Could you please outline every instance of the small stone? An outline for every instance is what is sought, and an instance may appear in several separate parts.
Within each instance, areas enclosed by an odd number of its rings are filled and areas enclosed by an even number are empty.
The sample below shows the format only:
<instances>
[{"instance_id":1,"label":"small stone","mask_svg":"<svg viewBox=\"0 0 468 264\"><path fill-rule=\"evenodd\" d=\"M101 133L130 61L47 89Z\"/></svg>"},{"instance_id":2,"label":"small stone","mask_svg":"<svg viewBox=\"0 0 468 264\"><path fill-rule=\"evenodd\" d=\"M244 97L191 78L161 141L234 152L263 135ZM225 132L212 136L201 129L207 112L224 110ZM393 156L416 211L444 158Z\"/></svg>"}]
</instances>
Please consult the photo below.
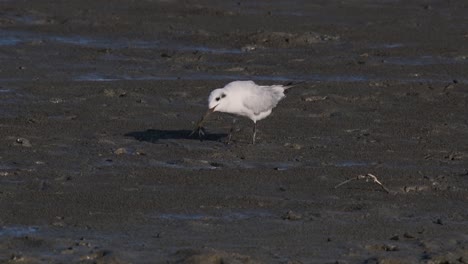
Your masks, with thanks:
<instances>
[{"instance_id":1,"label":"small stone","mask_svg":"<svg viewBox=\"0 0 468 264\"><path fill-rule=\"evenodd\" d=\"M245 68L243 67L235 67L231 68L225 70L227 71L230 72L240 72L245 71Z\"/></svg>"},{"instance_id":2,"label":"small stone","mask_svg":"<svg viewBox=\"0 0 468 264\"><path fill-rule=\"evenodd\" d=\"M298 150L302 149L302 145L295 143L293 145L292 143L292 148Z\"/></svg>"},{"instance_id":3,"label":"small stone","mask_svg":"<svg viewBox=\"0 0 468 264\"><path fill-rule=\"evenodd\" d=\"M16 141L16 143L25 147L32 147L32 145L28 139L24 138L17 138Z\"/></svg>"},{"instance_id":4,"label":"small stone","mask_svg":"<svg viewBox=\"0 0 468 264\"><path fill-rule=\"evenodd\" d=\"M247 52L256 50L258 48L254 45L245 45L247 46L243 46L241 49L242 51Z\"/></svg>"},{"instance_id":5,"label":"small stone","mask_svg":"<svg viewBox=\"0 0 468 264\"><path fill-rule=\"evenodd\" d=\"M302 219L302 215L301 215L290 210L291 211L289 211L284 215L283 215L282 219L287 220L289 220L293 221Z\"/></svg>"},{"instance_id":6,"label":"small stone","mask_svg":"<svg viewBox=\"0 0 468 264\"><path fill-rule=\"evenodd\" d=\"M108 97L125 97L127 94L124 90L120 89L115 89L117 90L111 89L105 89L104 91L104 95Z\"/></svg>"},{"instance_id":7,"label":"small stone","mask_svg":"<svg viewBox=\"0 0 468 264\"><path fill-rule=\"evenodd\" d=\"M302 149L303 146L299 144L295 143L285 143L284 146L290 148L298 150Z\"/></svg>"},{"instance_id":8,"label":"small stone","mask_svg":"<svg viewBox=\"0 0 468 264\"><path fill-rule=\"evenodd\" d=\"M414 185L412 186L404 186L403 191L406 192L417 192L426 191L430 189L430 187L426 185Z\"/></svg>"},{"instance_id":9,"label":"small stone","mask_svg":"<svg viewBox=\"0 0 468 264\"><path fill-rule=\"evenodd\" d=\"M279 171L284 171L288 169L285 167L275 167L274 170Z\"/></svg>"},{"instance_id":10,"label":"small stone","mask_svg":"<svg viewBox=\"0 0 468 264\"><path fill-rule=\"evenodd\" d=\"M128 154L128 152L126 148L119 148L113 151L113 153L117 155Z\"/></svg>"},{"instance_id":11,"label":"small stone","mask_svg":"<svg viewBox=\"0 0 468 264\"><path fill-rule=\"evenodd\" d=\"M326 96L308 96L310 97L305 97L304 96L303 101L309 102L313 102L322 101L328 99L328 97Z\"/></svg>"},{"instance_id":12,"label":"small stone","mask_svg":"<svg viewBox=\"0 0 468 264\"><path fill-rule=\"evenodd\" d=\"M74 249L71 247L69 247L61 251L61 254L71 254L75 253Z\"/></svg>"},{"instance_id":13,"label":"small stone","mask_svg":"<svg viewBox=\"0 0 468 264\"><path fill-rule=\"evenodd\" d=\"M138 150L134 153L137 155L144 156L147 154L145 152Z\"/></svg>"},{"instance_id":14,"label":"small stone","mask_svg":"<svg viewBox=\"0 0 468 264\"><path fill-rule=\"evenodd\" d=\"M104 95L109 97L113 97L115 96L115 92L113 90L109 89L105 89L104 91Z\"/></svg>"},{"instance_id":15,"label":"small stone","mask_svg":"<svg viewBox=\"0 0 468 264\"><path fill-rule=\"evenodd\" d=\"M57 222L53 222L52 225L52 226L57 227L65 227L66 224L62 221L55 221Z\"/></svg>"},{"instance_id":16,"label":"small stone","mask_svg":"<svg viewBox=\"0 0 468 264\"><path fill-rule=\"evenodd\" d=\"M63 99L59 98L52 98L48 101L55 104L63 103L64 101Z\"/></svg>"},{"instance_id":17,"label":"small stone","mask_svg":"<svg viewBox=\"0 0 468 264\"><path fill-rule=\"evenodd\" d=\"M15 254L13 254L12 256L11 254L10 260L17 261L22 261L24 260L23 256Z\"/></svg>"}]
</instances>

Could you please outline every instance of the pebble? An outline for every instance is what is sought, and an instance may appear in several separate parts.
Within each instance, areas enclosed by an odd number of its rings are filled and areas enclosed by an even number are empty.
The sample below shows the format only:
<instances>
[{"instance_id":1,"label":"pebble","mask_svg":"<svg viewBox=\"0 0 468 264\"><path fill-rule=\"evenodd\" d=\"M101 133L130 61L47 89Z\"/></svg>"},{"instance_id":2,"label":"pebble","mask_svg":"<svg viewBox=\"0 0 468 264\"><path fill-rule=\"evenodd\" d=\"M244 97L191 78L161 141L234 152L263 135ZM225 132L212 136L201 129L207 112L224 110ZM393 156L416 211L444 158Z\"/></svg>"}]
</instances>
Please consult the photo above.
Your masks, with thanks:
<instances>
[{"instance_id":1,"label":"pebble","mask_svg":"<svg viewBox=\"0 0 468 264\"><path fill-rule=\"evenodd\" d=\"M63 99L59 98L52 98L48 101L55 104L63 103L64 101Z\"/></svg>"},{"instance_id":2,"label":"pebble","mask_svg":"<svg viewBox=\"0 0 468 264\"><path fill-rule=\"evenodd\" d=\"M254 45L245 45L247 46L243 46L241 49L242 51L247 52L256 50L258 48Z\"/></svg>"},{"instance_id":3,"label":"pebble","mask_svg":"<svg viewBox=\"0 0 468 264\"><path fill-rule=\"evenodd\" d=\"M61 254L67 255L72 254L76 253L75 252L75 251L72 247L68 247L70 248L67 248L61 251Z\"/></svg>"},{"instance_id":4,"label":"pebble","mask_svg":"<svg viewBox=\"0 0 468 264\"><path fill-rule=\"evenodd\" d=\"M113 151L114 154L118 155L127 154L129 153L127 149L122 147L120 148L119 148Z\"/></svg>"},{"instance_id":5,"label":"pebble","mask_svg":"<svg viewBox=\"0 0 468 264\"><path fill-rule=\"evenodd\" d=\"M17 138L16 141L16 143L25 147L32 147L32 145L28 139L24 138Z\"/></svg>"},{"instance_id":6,"label":"pebble","mask_svg":"<svg viewBox=\"0 0 468 264\"><path fill-rule=\"evenodd\" d=\"M304 96L303 101L310 102L314 102L326 100L329 98L326 96L308 96L310 97L305 97Z\"/></svg>"},{"instance_id":7,"label":"pebble","mask_svg":"<svg viewBox=\"0 0 468 264\"><path fill-rule=\"evenodd\" d=\"M410 192L417 192L426 191L430 189L430 187L426 185L415 185L411 186L404 186L403 190L407 193Z\"/></svg>"},{"instance_id":8,"label":"pebble","mask_svg":"<svg viewBox=\"0 0 468 264\"><path fill-rule=\"evenodd\" d=\"M286 212L285 216L284 214L282 218L282 219L286 220L290 220L293 221L302 219L302 215L294 212L290 210L291 211Z\"/></svg>"},{"instance_id":9,"label":"pebble","mask_svg":"<svg viewBox=\"0 0 468 264\"><path fill-rule=\"evenodd\" d=\"M381 244L377 245L368 245L364 247L369 250L380 251L387 251L391 252L393 251L397 251L399 250L397 246L393 245Z\"/></svg>"},{"instance_id":10,"label":"pebble","mask_svg":"<svg viewBox=\"0 0 468 264\"><path fill-rule=\"evenodd\" d=\"M303 146L299 144L295 143L285 143L284 146L287 147L298 150L302 149Z\"/></svg>"},{"instance_id":11,"label":"pebble","mask_svg":"<svg viewBox=\"0 0 468 264\"><path fill-rule=\"evenodd\" d=\"M121 89L115 89L117 90L111 89L105 89L104 91L104 95L108 97L123 97L127 95L126 91L125 91Z\"/></svg>"}]
</instances>

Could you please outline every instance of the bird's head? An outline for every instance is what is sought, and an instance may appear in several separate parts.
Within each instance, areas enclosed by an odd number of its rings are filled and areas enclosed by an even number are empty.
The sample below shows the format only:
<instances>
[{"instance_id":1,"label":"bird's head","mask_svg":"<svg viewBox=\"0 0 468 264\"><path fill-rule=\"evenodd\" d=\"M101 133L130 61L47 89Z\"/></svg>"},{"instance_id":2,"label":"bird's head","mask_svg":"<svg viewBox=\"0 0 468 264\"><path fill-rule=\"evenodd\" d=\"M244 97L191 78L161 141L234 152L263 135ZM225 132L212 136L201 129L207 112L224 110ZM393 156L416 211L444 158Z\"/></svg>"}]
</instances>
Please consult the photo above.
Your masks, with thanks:
<instances>
[{"instance_id":1,"label":"bird's head","mask_svg":"<svg viewBox=\"0 0 468 264\"><path fill-rule=\"evenodd\" d=\"M226 101L227 95L227 94L225 90L221 88L220 89L216 89L212 91L209 97L208 102L208 106L211 111L222 111L223 109L227 104L227 99Z\"/></svg>"}]
</instances>

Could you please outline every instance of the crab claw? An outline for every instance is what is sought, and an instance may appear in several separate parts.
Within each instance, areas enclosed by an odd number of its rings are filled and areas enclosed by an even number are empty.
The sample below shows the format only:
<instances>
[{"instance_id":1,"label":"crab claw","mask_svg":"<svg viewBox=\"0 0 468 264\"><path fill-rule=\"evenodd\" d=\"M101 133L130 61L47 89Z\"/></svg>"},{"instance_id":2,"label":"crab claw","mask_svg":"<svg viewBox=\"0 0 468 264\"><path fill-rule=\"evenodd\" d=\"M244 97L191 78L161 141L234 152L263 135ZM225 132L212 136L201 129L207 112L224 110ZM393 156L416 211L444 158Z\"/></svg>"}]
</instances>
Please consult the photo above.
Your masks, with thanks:
<instances>
[{"instance_id":1,"label":"crab claw","mask_svg":"<svg viewBox=\"0 0 468 264\"><path fill-rule=\"evenodd\" d=\"M205 120L210 114L214 112L216 105L215 107L208 109L208 110L197 123L196 126L190 134L189 137L190 137L197 132L198 132L198 134L199 138L203 138L201 137L205 136L205 130L203 126L202 126Z\"/></svg>"},{"instance_id":2,"label":"crab claw","mask_svg":"<svg viewBox=\"0 0 468 264\"><path fill-rule=\"evenodd\" d=\"M202 126L198 126L190 133L189 137L190 137L196 133L197 133L199 138L201 138L206 135L205 130L206 129Z\"/></svg>"}]
</instances>

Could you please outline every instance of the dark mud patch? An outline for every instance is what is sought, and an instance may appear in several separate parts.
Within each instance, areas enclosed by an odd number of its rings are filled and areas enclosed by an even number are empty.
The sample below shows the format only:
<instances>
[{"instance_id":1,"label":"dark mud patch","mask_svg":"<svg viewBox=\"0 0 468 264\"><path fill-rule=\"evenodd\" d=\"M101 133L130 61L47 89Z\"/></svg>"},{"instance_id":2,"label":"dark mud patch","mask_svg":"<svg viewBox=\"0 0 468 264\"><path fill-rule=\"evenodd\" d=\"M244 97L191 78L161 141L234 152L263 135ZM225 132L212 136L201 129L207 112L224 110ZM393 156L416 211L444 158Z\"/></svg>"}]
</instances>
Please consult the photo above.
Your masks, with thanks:
<instances>
[{"instance_id":1,"label":"dark mud patch","mask_svg":"<svg viewBox=\"0 0 468 264\"><path fill-rule=\"evenodd\" d=\"M87 1L61 1L2 1L0 40L0 204L0 262L50 263L452 263L467 260L467 236L459 230L468 230L467 123L466 3L462 1L335 1L251 1L247 2L201 1ZM232 145L225 144L230 116L214 115L204 142L189 136L193 123L206 109L206 100L211 90L237 79L267 84L308 81L290 92L269 117L259 123L258 144L250 144L251 120L238 120L244 130L234 134ZM392 192L386 193L370 182L356 181L336 189L341 181L369 173L375 175Z\"/></svg>"},{"instance_id":2,"label":"dark mud patch","mask_svg":"<svg viewBox=\"0 0 468 264\"><path fill-rule=\"evenodd\" d=\"M126 137L132 137L139 141L142 141L154 143L159 143L164 140L175 140L182 139L204 141L219 141L223 139L227 138L227 134L211 133L206 133L206 135L200 138L196 135L191 135L193 131L187 130L165 130L153 129L149 129L145 131L130 132L125 134Z\"/></svg>"}]
</instances>

